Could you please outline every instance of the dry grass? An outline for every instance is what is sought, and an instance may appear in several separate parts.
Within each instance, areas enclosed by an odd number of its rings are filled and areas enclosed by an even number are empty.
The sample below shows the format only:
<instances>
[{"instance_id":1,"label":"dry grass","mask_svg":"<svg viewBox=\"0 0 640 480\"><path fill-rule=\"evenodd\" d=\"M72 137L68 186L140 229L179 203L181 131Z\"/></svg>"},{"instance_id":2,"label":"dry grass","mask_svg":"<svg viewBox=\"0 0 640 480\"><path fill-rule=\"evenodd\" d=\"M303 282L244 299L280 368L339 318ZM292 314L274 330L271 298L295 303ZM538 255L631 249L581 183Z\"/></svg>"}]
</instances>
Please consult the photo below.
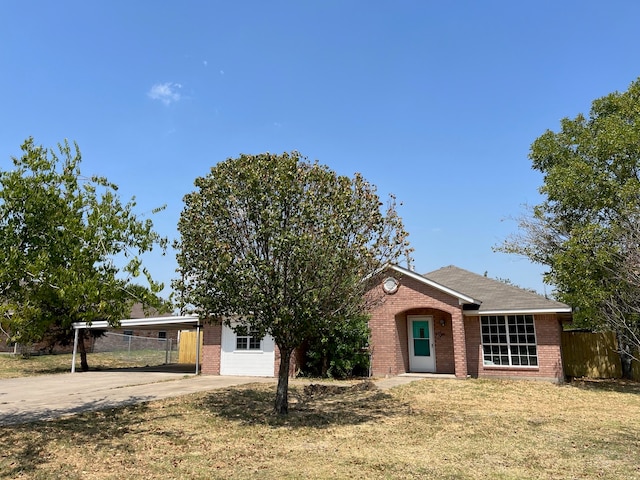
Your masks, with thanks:
<instances>
[{"instance_id":1,"label":"dry grass","mask_svg":"<svg viewBox=\"0 0 640 480\"><path fill-rule=\"evenodd\" d=\"M35 355L25 358L19 356L1 354L0 359L0 379L7 378L14 378L28 376L69 372L71 368L72 354L46 355ZM162 364L165 359L165 352L146 351L118 352L92 353L88 355L88 362L91 370L103 370L117 368L137 367ZM80 370L80 356L78 353L76 361L76 368Z\"/></svg>"},{"instance_id":2,"label":"dry grass","mask_svg":"<svg viewBox=\"0 0 640 480\"><path fill-rule=\"evenodd\" d=\"M271 413L274 385L253 385L78 416L62 420L0 428L0 477L41 479L208 478L313 478L546 479L640 479L640 384L588 381L562 386L543 383L476 380L425 380L384 392L361 385L306 389L296 380L292 385L293 400L290 415L282 418Z\"/></svg>"}]
</instances>

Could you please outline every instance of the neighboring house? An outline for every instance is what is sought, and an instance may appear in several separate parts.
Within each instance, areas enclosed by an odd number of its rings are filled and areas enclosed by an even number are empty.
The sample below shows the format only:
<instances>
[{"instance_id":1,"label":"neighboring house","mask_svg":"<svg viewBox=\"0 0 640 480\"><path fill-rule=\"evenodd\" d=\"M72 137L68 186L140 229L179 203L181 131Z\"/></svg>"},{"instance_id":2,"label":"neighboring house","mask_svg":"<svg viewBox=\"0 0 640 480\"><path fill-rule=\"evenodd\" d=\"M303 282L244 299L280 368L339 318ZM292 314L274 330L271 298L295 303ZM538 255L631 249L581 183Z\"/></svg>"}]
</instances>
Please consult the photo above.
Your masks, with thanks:
<instances>
[{"instance_id":1,"label":"neighboring house","mask_svg":"<svg viewBox=\"0 0 640 480\"><path fill-rule=\"evenodd\" d=\"M166 339L171 340L172 345L177 345L179 334L178 330L169 328L163 329L162 327L148 328L137 327L139 328L127 328L115 329L107 328L108 332L128 336L143 337L155 339ZM21 348L31 353L57 353L71 353L73 350L73 342L68 345L53 344L47 339ZM144 308L141 303L136 303L131 306L129 319L143 319L149 317L171 317L172 313L159 314L155 307ZM3 334L0 338L0 352L9 352L20 351L21 347L14 347L14 343L8 343L5 336ZM110 341L103 337L95 340L93 340L101 343L104 349ZM93 344L87 343L88 350L92 352ZM117 343L123 339L111 340Z\"/></svg>"},{"instance_id":2,"label":"neighboring house","mask_svg":"<svg viewBox=\"0 0 640 480\"><path fill-rule=\"evenodd\" d=\"M372 376L385 376L411 372L429 372L454 375L459 378L474 377L531 378L555 381L564 380L561 347L562 322L571 321L571 307L536 294L450 265L422 276L399 266L389 266L381 285L371 292L376 301L370 313ZM272 337L259 338L249 332L236 333L229 327L218 325L205 325L202 370L204 374L273 376L277 374L279 356Z\"/></svg>"},{"instance_id":3,"label":"neighboring house","mask_svg":"<svg viewBox=\"0 0 640 480\"><path fill-rule=\"evenodd\" d=\"M163 329L159 327L152 329L138 327L136 328L123 328L110 330L110 332L123 335L130 335L136 337L143 337L162 340L164 339L168 339L172 341L172 343L177 344L179 331L170 329ZM142 319L150 317L158 318L169 317L173 316L171 312L160 314L157 309L152 307L144 308L143 304L138 302L133 304L131 308L129 319Z\"/></svg>"}]
</instances>

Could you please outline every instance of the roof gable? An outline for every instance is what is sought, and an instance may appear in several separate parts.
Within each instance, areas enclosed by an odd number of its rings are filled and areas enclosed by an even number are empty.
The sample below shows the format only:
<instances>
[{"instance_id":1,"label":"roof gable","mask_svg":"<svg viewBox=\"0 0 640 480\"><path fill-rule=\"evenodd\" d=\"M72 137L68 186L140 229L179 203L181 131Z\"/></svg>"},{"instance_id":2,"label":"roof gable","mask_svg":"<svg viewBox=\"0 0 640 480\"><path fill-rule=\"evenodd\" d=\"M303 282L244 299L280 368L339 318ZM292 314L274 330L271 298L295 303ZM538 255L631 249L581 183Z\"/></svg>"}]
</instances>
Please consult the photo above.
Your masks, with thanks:
<instances>
[{"instance_id":1,"label":"roof gable","mask_svg":"<svg viewBox=\"0 0 640 480\"><path fill-rule=\"evenodd\" d=\"M479 305L481 302L473 297L461 292L456 289L443 284L416 273L415 272L396 265L390 264L388 268L400 274L416 280L421 283L428 285L438 290L448 294L458 299L460 304L468 304Z\"/></svg>"},{"instance_id":2,"label":"roof gable","mask_svg":"<svg viewBox=\"0 0 640 480\"><path fill-rule=\"evenodd\" d=\"M477 312L485 314L493 313L522 312L547 312L570 313L571 309L568 305L552 300L533 292L496 280L453 266L448 266L423 275L427 279L482 301Z\"/></svg>"}]
</instances>

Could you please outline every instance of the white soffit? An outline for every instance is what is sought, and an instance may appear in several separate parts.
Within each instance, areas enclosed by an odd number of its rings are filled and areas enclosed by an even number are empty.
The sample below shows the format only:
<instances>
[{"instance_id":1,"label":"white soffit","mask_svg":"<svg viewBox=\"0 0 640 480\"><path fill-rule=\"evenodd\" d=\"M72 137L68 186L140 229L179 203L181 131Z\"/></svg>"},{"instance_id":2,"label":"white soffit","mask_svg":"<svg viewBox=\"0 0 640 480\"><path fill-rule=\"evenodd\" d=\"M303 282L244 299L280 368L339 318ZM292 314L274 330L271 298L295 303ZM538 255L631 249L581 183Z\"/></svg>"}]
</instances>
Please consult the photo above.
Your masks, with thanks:
<instances>
[{"instance_id":1,"label":"white soffit","mask_svg":"<svg viewBox=\"0 0 640 480\"><path fill-rule=\"evenodd\" d=\"M120 323L119 327L114 327L106 321L95 321L90 323L84 322L76 322L72 324L74 329L99 329L116 328L139 327L178 325L195 326L199 324L199 317L194 315L189 315L185 316L161 317L149 317L137 319L124 319L119 322Z\"/></svg>"}]
</instances>

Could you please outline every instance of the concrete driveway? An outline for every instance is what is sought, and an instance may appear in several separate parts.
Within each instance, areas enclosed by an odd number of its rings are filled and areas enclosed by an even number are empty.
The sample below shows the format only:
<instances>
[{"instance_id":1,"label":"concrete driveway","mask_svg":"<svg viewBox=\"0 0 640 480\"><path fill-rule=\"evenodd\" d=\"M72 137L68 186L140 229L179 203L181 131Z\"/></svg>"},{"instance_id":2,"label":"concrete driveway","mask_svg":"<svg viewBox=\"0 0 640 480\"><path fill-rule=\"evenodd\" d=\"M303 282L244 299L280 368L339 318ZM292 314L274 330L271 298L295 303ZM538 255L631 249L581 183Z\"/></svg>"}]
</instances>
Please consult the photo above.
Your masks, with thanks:
<instances>
[{"instance_id":1,"label":"concrete driveway","mask_svg":"<svg viewBox=\"0 0 640 480\"><path fill-rule=\"evenodd\" d=\"M224 376L197 376L180 372L167 372L132 369L130 370L98 371L35 376L0 380L0 426L42 420L47 420L87 411L91 411L156 400L199 392L258 382L263 383L275 383L277 378ZM377 380L375 385L384 390L427 378L456 378L452 375L406 374ZM295 382L312 383L311 379L299 379Z\"/></svg>"},{"instance_id":2,"label":"concrete driveway","mask_svg":"<svg viewBox=\"0 0 640 480\"><path fill-rule=\"evenodd\" d=\"M275 382L275 378L219 376L196 376L192 374L125 370L46 375L0 380L0 425L4 425L56 418L85 411L98 410L210 390L257 382Z\"/></svg>"}]
</instances>

